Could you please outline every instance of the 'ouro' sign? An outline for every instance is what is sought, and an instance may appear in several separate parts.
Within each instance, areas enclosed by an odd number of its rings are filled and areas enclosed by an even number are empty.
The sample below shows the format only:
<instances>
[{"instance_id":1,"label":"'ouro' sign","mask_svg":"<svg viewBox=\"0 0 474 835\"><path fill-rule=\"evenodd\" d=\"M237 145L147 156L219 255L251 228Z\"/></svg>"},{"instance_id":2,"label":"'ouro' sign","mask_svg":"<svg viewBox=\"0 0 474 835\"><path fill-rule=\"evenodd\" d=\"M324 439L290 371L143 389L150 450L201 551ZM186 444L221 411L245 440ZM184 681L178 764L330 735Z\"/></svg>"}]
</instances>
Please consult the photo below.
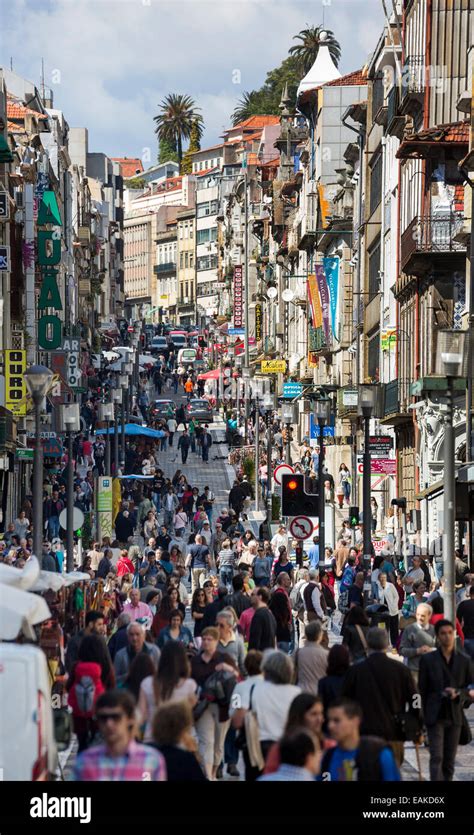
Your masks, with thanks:
<instances>
[{"instance_id":1,"label":"'ouro' sign","mask_svg":"<svg viewBox=\"0 0 474 835\"><path fill-rule=\"evenodd\" d=\"M61 319L58 314L63 308L58 282L59 268L61 261L61 230L62 222L54 190L45 190L39 204L37 223L38 228L37 241L38 264L41 274L41 286L38 304L38 344L41 349L47 351L57 350L61 344L62 338L62 326Z\"/></svg>"}]
</instances>

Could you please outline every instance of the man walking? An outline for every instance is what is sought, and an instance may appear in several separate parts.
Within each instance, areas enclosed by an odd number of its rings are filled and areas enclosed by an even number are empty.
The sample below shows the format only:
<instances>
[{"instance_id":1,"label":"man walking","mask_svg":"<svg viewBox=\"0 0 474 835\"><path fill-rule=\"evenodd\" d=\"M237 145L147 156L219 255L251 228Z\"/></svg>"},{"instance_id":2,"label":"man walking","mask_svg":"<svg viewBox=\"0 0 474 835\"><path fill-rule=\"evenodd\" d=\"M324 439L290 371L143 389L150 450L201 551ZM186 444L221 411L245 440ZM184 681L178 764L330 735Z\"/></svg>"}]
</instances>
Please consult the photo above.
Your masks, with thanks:
<instances>
[{"instance_id":1,"label":"man walking","mask_svg":"<svg viewBox=\"0 0 474 835\"><path fill-rule=\"evenodd\" d=\"M164 519L163 523L169 531L174 531L174 518L179 501L171 485L170 485L164 497L163 503L164 513Z\"/></svg>"},{"instance_id":2,"label":"man walking","mask_svg":"<svg viewBox=\"0 0 474 835\"><path fill-rule=\"evenodd\" d=\"M201 586L201 579L206 577L210 564L210 553L208 547L203 544L202 536L198 533L195 538L195 543L190 546L187 556L187 567L191 567L192 587L192 593Z\"/></svg>"},{"instance_id":3,"label":"man walking","mask_svg":"<svg viewBox=\"0 0 474 835\"><path fill-rule=\"evenodd\" d=\"M454 763L463 725L466 721L463 711L471 702L468 690L474 680L474 665L471 659L455 649L456 633L454 625L448 620L442 619L435 624L435 633L439 646L437 650L421 657L419 671L419 688L422 700L425 723L427 728L430 753L430 781L452 781L454 774Z\"/></svg>"},{"instance_id":4,"label":"man walking","mask_svg":"<svg viewBox=\"0 0 474 835\"><path fill-rule=\"evenodd\" d=\"M181 449L181 454L182 464L185 464L187 461L190 445L191 447L191 439L189 433L187 429L185 429L180 437L178 441L178 450Z\"/></svg>"},{"instance_id":5,"label":"man walking","mask_svg":"<svg viewBox=\"0 0 474 835\"><path fill-rule=\"evenodd\" d=\"M201 441L202 455L203 461L207 462L209 459L209 450L212 445L212 438L209 429L208 425L206 423L202 436Z\"/></svg>"}]
</instances>

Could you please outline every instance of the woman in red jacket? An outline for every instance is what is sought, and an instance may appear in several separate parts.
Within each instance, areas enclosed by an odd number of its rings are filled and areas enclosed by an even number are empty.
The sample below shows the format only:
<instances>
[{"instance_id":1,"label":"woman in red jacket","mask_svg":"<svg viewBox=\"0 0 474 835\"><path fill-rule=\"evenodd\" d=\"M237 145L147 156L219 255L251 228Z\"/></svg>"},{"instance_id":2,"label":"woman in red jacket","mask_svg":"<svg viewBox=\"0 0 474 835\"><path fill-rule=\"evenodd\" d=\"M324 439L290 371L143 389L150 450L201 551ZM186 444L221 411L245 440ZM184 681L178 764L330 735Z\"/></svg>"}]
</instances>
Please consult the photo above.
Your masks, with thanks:
<instances>
[{"instance_id":1,"label":"woman in red jacket","mask_svg":"<svg viewBox=\"0 0 474 835\"><path fill-rule=\"evenodd\" d=\"M125 549L121 551L119 558L117 562L117 577L121 577L129 573L133 575L135 571L135 568L133 564L128 555L128 551Z\"/></svg>"}]
</instances>

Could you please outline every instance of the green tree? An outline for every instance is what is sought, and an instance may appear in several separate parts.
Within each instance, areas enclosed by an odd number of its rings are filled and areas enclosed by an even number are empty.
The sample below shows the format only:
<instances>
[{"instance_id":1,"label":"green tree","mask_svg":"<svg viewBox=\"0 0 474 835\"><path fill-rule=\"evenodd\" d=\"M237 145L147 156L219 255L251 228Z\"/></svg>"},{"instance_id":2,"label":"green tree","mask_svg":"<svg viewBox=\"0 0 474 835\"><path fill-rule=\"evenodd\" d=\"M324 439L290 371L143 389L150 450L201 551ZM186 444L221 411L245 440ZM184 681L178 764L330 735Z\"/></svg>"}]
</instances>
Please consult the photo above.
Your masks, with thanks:
<instances>
[{"instance_id":1,"label":"green tree","mask_svg":"<svg viewBox=\"0 0 474 835\"><path fill-rule=\"evenodd\" d=\"M327 35L326 42L329 48L330 55L337 67L341 54L341 48L332 31L320 26L307 27L292 38L302 42L291 47L289 51L290 55L296 57L305 75L313 65L317 57L321 41L321 33L324 31Z\"/></svg>"},{"instance_id":2,"label":"green tree","mask_svg":"<svg viewBox=\"0 0 474 835\"><path fill-rule=\"evenodd\" d=\"M181 174L192 174L192 154L200 150L201 146L200 141L200 128L199 123L195 121L191 129L189 146L186 152L185 152L181 166Z\"/></svg>"},{"instance_id":3,"label":"green tree","mask_svg":"<svg viewBox=\"0 0 474 835\"><path fill-rule=\"evenodd\" d=\"M182 143L184 138L189 140L193 124L197 122L199 138L203 135L203 118L199 113L195 103L191 96L180 94L168 94L159 106L160 112L153 118L156 124L155 131L159 140L166 140L175 144L180 165L183 157Z\"/></svg>"},{"instance_id":4,"label":"green tree","mask_svg":"<svg viewBox=\"0 0 474 835\"><path fill-rule=\"evenodd\" d=\"M296 97L297 87L303 75L300 64L296 58L290 56L282 62L280 66L268 72L263 86L258 90L244 93L237 105L232 116L233 124L235 125L253 115L279 115L279 106L284 86L288 84L289 95L293 101Z\"/></svg>"},{"instance_id":5,"label":"green tree","mask_svg":"<svg viewBox=\"0 0 474 835\"><path fill-rule=\"evenodd\" d=\"M178 158L176 148L176 143L163 139L159 141L158 163L164 163L169 161L173 161L177 162Z\"/></svg>"}]
</instances>

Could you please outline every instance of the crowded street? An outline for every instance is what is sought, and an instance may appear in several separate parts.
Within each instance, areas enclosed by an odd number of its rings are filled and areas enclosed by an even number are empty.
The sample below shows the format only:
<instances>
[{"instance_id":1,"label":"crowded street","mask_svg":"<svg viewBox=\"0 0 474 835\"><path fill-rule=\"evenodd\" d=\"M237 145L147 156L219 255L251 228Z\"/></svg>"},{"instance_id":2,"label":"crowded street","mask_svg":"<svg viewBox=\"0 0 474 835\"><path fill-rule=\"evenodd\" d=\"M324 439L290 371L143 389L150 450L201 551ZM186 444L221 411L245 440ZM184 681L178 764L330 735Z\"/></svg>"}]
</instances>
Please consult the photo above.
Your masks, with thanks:
<instances>
[{"instance_id":1,"label":"crowded street","mask_svg":"<svg viewBox=\"0 0 474 835\"><path fill-rule=\"evenodd\" d=\"M270 5L253 0L185 1L23 0L23 13L0 0L7 15L7 51L0 68L0 784L2 791L0 834L84 823L94 832L170 822L207 826L209 805L254 826L279 809L286 824L378 828L386 820L464 834L472 831L464 785L474 780L474 58L472 3L429 0L286 0ZM261 783L312 782L311 794L279 796ZM176 784L176 799L152 783ZM246 784L238 801L232 783Z\"/></svg>"}]
</instances>

